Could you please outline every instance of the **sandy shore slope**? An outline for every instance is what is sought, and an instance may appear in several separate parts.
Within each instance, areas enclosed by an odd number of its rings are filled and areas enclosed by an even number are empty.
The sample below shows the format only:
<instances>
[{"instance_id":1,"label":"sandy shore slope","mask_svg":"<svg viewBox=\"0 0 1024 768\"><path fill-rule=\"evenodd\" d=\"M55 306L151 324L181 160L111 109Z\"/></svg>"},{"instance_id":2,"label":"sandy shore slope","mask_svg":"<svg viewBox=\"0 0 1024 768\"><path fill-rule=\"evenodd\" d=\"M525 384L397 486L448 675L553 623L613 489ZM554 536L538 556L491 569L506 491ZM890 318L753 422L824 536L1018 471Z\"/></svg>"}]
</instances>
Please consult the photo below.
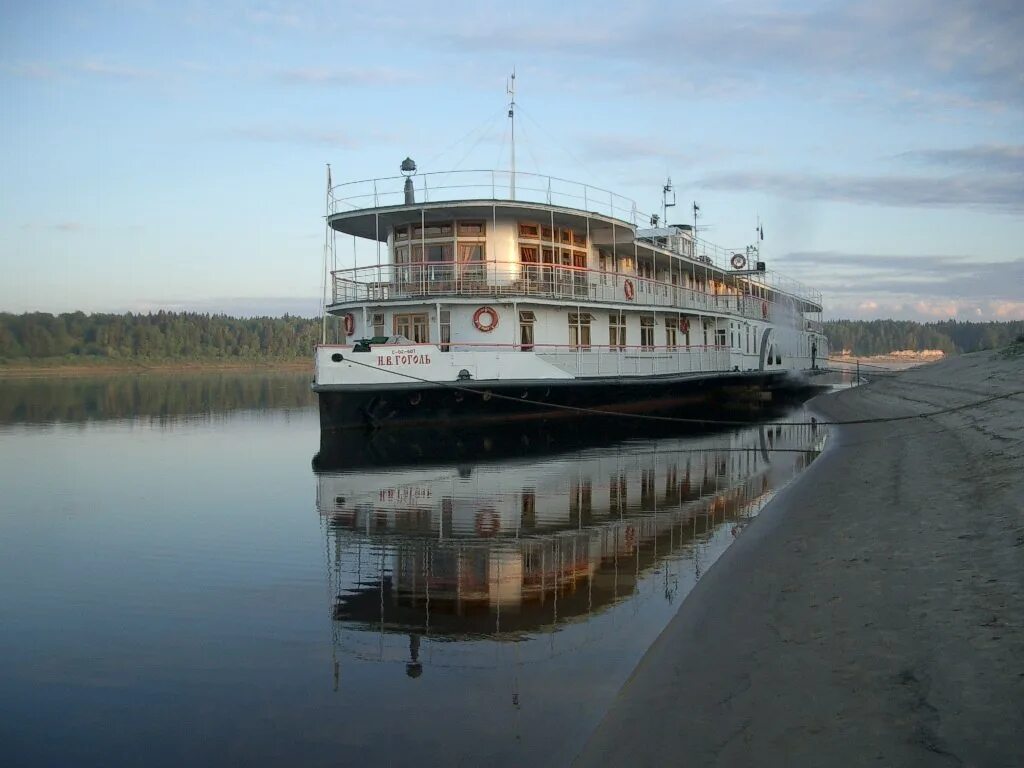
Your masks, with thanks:
<instances>
[{"instance_id":1,"label":"sandy shore slope","mask_svg":"<svg viewBox=\"0 0 1024 768\"><path fill-rule=\"evenodd\" d=\"M929 419L835 428L830 446L802 479L783 492L707 573L634 672L577 760L579 765L808 766L1024 766L1024 395ZM824 418L838 420L929 411L1024 388L1024 357L985 352L954 358L817 400L812 405Z\"/></svg>"}]
</instances>

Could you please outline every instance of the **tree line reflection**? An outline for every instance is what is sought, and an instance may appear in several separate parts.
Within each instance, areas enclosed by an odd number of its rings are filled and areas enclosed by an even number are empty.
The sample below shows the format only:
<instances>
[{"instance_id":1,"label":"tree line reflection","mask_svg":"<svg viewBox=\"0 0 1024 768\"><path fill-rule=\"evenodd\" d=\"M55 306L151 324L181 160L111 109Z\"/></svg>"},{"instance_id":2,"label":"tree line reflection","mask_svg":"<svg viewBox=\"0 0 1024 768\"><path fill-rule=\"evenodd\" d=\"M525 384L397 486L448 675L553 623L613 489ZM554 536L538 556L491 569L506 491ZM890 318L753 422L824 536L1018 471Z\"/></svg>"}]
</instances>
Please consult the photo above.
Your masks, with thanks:
<instances>
[{"instance_id":1,"label":"tree line reflection","mask_svg":"<svg viewBox=\"0 0 1024 768\"><path fill-rule=\"evenodd\" d=\"M315 407L315 400L308 374L291 372L255 373L234 373L168 374L124 374L95 377L0 379L0 424L21 424L79 423L123 419L169 419L217 414L240 410L299 409Z\"/></svg>"}]
</instances>

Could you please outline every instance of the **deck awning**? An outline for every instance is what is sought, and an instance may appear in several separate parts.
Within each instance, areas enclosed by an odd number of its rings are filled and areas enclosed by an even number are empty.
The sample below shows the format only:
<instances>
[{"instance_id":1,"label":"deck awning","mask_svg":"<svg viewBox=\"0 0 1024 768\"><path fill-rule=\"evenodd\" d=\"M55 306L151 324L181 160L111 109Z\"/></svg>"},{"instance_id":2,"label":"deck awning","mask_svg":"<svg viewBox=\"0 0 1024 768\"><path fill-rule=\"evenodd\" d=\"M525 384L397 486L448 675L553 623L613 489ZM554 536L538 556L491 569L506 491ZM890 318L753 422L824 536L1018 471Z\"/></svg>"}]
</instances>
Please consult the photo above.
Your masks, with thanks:
<instances>
[{"instance_id":1,"label":"deck awning","mask_svg":"<svg viewBox=\"0 0 1024 768\"><path fill-rule=\"evenodd\" d=\"M554 226L571 227L582 230L587 228L588 219L592 228L596 227L622 229L623 240L632 240L634 227L628 222L600 214L539 203L519 202L503 200L467 200L380 207L335 213L328 216L328 222L335 231L361 238L385 242L391 228L407 224L446 221L454 219L491 219L496 217L535 221L541 224L553 222Z\"/></svg>"}]
</instances>

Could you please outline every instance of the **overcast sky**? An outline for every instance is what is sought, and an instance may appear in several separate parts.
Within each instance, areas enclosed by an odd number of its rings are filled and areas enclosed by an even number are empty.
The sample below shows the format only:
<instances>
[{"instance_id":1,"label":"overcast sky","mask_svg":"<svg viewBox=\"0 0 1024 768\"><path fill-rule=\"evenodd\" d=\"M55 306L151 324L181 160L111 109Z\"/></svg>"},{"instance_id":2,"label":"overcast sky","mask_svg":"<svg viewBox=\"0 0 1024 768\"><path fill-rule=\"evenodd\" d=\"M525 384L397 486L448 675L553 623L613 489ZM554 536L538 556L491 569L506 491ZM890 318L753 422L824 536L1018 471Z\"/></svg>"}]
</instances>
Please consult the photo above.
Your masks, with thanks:
<instances>
[{"instance_id":1,"label":"overcast sky","mask_svg":"<svg viewBox=\"0 0 1024 768\"><path fill-rule=\"evenodd\" d=\"M823 289L829 317L1024 319L1024 1L874 0L867 2L707 1L698 3L402 2L269 3L120 1L55 3L0 0L0 89L5 117L0 123L0 310L105 311L168 308L269 314L318 312L325 163L331 162L335 181L394 175L406 154L424 171L508 166L504 80L514 66L518 75L517 159L519 167L617 190L647 211L657 211L663 179L670 172L679 194L681 220L693 199L701 204L706 238L734 248L752 240L758 215L765 225L764 257L770 266Z\"/></svg>"}]
</instances>

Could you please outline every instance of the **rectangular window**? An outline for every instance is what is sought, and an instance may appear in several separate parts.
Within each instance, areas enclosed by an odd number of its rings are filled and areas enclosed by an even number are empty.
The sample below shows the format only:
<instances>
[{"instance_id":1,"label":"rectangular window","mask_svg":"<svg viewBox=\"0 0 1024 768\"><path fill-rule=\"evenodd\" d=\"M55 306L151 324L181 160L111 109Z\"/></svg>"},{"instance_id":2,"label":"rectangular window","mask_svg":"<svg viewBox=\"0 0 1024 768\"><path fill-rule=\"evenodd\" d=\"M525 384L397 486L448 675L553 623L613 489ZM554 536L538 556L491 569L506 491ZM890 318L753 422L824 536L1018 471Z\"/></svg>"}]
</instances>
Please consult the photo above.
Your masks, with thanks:
<instances>
[{"instance_id":1,"label":"rectangular window","mask_svg":"<svg viewBox=\"0 0 1024 768\"><path fill-rule=\"evenodd\" d=\"M481 221L459 221L457 231L459 237L477 237L481 238L485 236L485 223Z\"/></svg>"},{"instance_id":2,"label":"rectangular window","mask_svg":"<svg viewBox=\"0 0 1024 768\"><path fill-rule=\"evenodd\" d=\"M653 317L641 317L640 321L641 327L641 347L649 351L654 349L654 321Z\"/></svg>"},{"instance_id":3,"label":"rectangular window","mask_svg":"<svg viewBox=\"0 0 1024 768\"><path fill-rule=\"evenodd\" d=\"M552 227L545 226L541 228L542 235L542 239L550 242L554 240Z\"/></svg>"},{"instance_id":4,"label":"rectangular window","mask_svg":"<svg viewBox=\"0 0 1024 768\"><path fill-rule=\"evenodd\" d=\"M372 314L373 336L378 337L382 337L386 335L385 328L385 316L383 312L376 312Z\"/></svg>"},{"instance_id":5,"label":"rectangular window","mask_svg":"<svg viewBox=\"0 0 1024 768\"><path fill-rule=\"evenodd\" d=\"M678 319L674 317L666 317L665 321L666 345L669 349L673 350L677 348L677 335Z\"/></svg>"},{"instance_id":6,"label":"rectangular window","mask_svg":"<svg viewBox=\"0 0 1024 768\"><path fill-rule=\"evenodd\" d=\"M451 237L453 233L452 222L441 222L439 223L427 223L422 226L418 225L413 226L413 239L427 239L443 237Z\"/></svg>"},{"instance_id":7,"label":"rectangular window","mask_svg":"<svg viewBox=\"0 0 1024 768\"><path fill-rule=\"evenodd\" d=\"M534 348L534 325L536 317L534 311L519 311L520 335L520 351L532 351Z\"/></svg>"},{"instance_id":8,"label":"rectangular window","mask_svg":"<svg viewBox=\"0 0 1024 768\"><path fill-rule=\"evenodd\" d=\"M578 247L586 247L587 239L585 233L573 232L573 244Z\"/></svg>"},{"instance_id":9,"label":"rectangular window","mask_svg":"<svg viewBox=\"0 0 1024 768\"><path fill-rule=\"evenodd\" d=\"M519 223L519 234L520 238L534 239L538 239L540 234L540 229L537 224L525 223Z\"/></svg>"},{"instance_id":10,"label":"rectangular window","mask_svg":"<svg viewBox=\"0 0 1024 768\"><path fill-rule=\"evenodd\" d=\"M440 337L440 350L447 353L450 349L451 333L451 318L449 310L440 310L440 323L439 327Z\"/></svg>"},{"instance_id":11,"label":"rectangular window","mask_svg":"<svg viewBox=\"0 0 1024 768\"><path fill-rule=\"evenodd\" d=\"M609 315L609 344L611 348L623 349L626 345L626 321L624 316L620 313Z\"/></svg>"},{"instance_id":12,"label":"rectangular window","mask_svg":"<svg viewBox=\"0 0 1024 768\"><path fill-rule=\"evenodd\" d=\"M414 343L429 343L429 322L427 313L415 313L413 314L395 314L394 319L394 334L405 338Z\"/></svg>"},{"instance_id":13,"label":"rectangular window","mask_svg":"<svg viewBox=\"0 0 1024 768\"><path fill-rule=\"evenodd\" d=\"M425 247L425 257L423 256L424 252L424 246L417 244L413 245L412 250L412 257L414 262L423 262L436 263L449 262L453 260L453 248L451 243L441 243L439 244L427 244Z\"/></svg>"},{"instance_id":14,"label":"rectangular window","mask_svg":"<svg viewBox=\"0 0 1024 768\"><path fill-rule=\"evenodd\" d=\"M395 247L395 262L398 264L408 263L410 258L410 251L408 246Z\"/></svg>"},{"instance_id":15,"label":"rectangular window","mask_svg":"<svg viewBox=\"0 0 1024 768\"><path fill-rule=\"evenodd\" d=\"M716 342L717 346L725 347L727 343L726 329L717 329L715 332L716 338Z\"/></svg>"},{"instance_id":16,"label":"rectangular window","mask_svg":"<svg viewBox=\"0 0 1024 768\"><path fill-rule=\"evenodd\" d=\"M402 226L400 227L395 227L394 232L394 241L409 240L409 226Z\"/></svg>"},{"instance_id":17,"label":"rectangular window","mask_svg":"<svg viewBox=\"0 0 1024 768\"><path fill-rule=\"evenodd\" d=\"M572 242L572 231L568 229L560 229L560 242L563 244L570 245Z\"/></svg>"},{"instance_id":18,"label":"rectangular window","mask_svg":"<svg viewBox=\"0 0 1024 768\"><path fill-rule=\"evenodd\" d=\"M569 313L569 329L570 345L575 348L580 349L590 349L591 345L591 324L592 316L588 313Z\"/></svg>"},{"instance_id":19,"label":"rectangular window","mask_svg":"<svg viewBox=\"0 0 1024 768\"><path fill-rule=\"evenodd\" d=\"M460 263L460 279L465 282L474 283L482 283L485 277L484 258L484 243L468 243L460 242L458 246L458 259Z\"/></svg>"},{"instance_id":20,"label":"rectangular window","mask_svg":"<svg viewBox=\"0 0 1024 768\"><path fill-rule=\"evenodd\" d=\"M522 263L536 263L538 260L538 250L536 246L520 246L520 255Z\"/></svg>"}]
</instances>

